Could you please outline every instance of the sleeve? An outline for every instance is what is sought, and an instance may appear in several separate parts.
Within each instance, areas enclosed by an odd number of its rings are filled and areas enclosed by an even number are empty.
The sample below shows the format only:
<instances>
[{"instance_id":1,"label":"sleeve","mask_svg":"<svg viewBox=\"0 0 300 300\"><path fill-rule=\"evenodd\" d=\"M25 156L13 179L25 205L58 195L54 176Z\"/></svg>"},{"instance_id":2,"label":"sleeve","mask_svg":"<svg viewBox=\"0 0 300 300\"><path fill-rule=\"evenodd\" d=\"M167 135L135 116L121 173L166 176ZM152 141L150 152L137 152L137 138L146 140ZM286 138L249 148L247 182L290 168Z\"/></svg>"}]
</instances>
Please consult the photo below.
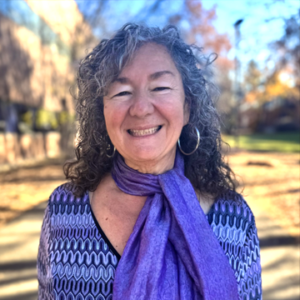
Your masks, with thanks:
<instances>
[{"instance_id":1,"label":"sleeve","mask_svg":"<svg viewBox=\"0 0 300 300\"><path fill-rule=\"evenodd\" d=\"M240 299L243 300L262 300L262 287L261 272L260 253L259 242L257 234L257 230L254 221L248 229L245 241L244 246L241 250L238 279Z\"/></svg>"},{"instance_id":2,"label":"sleeve","mask_svg":"<svg viewBox=\"0 0 300 300\"><path fill-rule=\"evenodd\" d=\"M39 247L38 252L37 262L38 288L38 300L48 300L53 299L52 277L51 273L50 260L50 245L51 241L50 240L51 236L50 223L50 210L48 205L46 209L42 227L41 231Z\"/></svg>"}]
</instances>

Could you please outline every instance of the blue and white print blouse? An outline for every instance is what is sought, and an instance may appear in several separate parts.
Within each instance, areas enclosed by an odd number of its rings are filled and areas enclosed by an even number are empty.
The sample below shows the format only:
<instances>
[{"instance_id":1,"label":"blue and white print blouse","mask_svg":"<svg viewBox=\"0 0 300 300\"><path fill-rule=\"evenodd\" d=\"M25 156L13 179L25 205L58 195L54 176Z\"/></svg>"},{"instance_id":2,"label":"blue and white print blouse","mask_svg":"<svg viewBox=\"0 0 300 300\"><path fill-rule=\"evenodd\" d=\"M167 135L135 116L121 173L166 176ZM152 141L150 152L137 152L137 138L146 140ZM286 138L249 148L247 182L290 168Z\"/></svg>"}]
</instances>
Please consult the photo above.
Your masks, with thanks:
<instances>
[{"instance_id":1,"label":"blue and white print blouse","mask_svg":"<svg viewBox=\"0 0 300 300\"><path fill-rule=\"evenodd\" d=\"M66 184L57 188L51 195L46 210L41 233L37 266L38 270L39 292L38 299L43 300L51 299L68 300L97 300L112 299L114 276L118 263L121 257L111 244L100 227L91 209L88 192L79 198L74 196L70 188ZM237 194L229 193L229 196L218 198L207 214L207 219L222 247L234 272L238 285L238 289L241 300L262 300L260 255L259 242L254 217L249 207L243 198ZM242 201L237 201L232 198L238 198Z\"/></svg>"}]
</instances>

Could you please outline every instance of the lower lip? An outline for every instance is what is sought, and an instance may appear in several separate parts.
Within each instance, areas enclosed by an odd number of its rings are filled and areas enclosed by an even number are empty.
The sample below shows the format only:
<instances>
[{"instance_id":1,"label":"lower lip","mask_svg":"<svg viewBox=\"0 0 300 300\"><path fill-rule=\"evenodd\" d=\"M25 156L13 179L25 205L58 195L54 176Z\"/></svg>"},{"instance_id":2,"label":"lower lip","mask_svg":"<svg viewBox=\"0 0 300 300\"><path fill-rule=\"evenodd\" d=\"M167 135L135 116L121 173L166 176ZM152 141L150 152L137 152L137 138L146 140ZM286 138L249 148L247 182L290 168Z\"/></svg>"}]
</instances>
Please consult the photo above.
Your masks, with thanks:
<instances>
[{"instance_id":1,"label":"lower lip","mask_svg":"<svg viewBox=\"0 0 300 300\"><path fill-rule=\"evenodd\" d=\"M127 130L127 132L131 137L136 138L143 138L155 135L156 134L162 129L162 126L160 126L160 128L156 131L153 133L151 133L143 135L137 135L137 136L130 134Z\"/></svg>"}]
</instances>

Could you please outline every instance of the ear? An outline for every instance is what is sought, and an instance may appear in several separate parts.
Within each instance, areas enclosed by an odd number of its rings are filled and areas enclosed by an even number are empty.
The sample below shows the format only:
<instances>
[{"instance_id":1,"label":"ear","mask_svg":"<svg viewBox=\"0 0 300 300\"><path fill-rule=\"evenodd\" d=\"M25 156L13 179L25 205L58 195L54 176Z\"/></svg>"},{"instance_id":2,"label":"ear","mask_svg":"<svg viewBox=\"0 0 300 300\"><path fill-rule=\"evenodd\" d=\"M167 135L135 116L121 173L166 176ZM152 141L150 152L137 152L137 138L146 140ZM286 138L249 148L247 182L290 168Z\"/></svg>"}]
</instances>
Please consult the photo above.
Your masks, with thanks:
<instances>
[{"instance_id":1,"label":"ear","mask_svg":"<svg viewBox=\"0 0 300 300\"><path fill-rule=\"evenodd\" d=\"M185 101L184 108L184 125L187 125L189 123L190 113L190 108L187 102L188 101Z\"/></svg>"}]
</instances>

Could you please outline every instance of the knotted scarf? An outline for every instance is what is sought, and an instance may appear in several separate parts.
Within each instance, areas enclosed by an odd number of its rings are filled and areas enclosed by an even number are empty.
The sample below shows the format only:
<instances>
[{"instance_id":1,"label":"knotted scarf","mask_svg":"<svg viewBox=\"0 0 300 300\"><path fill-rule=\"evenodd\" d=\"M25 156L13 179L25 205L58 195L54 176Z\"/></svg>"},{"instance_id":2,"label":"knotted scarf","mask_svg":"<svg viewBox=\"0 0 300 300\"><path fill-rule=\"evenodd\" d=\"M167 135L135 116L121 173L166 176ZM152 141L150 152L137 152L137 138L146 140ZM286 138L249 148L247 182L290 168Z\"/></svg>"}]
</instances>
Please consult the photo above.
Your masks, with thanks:
<instances>
[{"instance_id":1,"label":"knotted scarf","mask_svg":"<svg viewBox=\"0 0 300 300\"><path fill-rule=\"evenodd\" d=\"M126 165L122 157L118 154L113 164L112 176L119 188L125 193L138 196L148 196L145 204L140 213L116 270L113 291L113 300L180 300L234 300L238 299L237 282L230 264L209 224L196 196L194 189L184 174L184 160L181 154L177 151L174 168L160 175L144 174L132 169Z\"/></svg>"}]
</instances>

